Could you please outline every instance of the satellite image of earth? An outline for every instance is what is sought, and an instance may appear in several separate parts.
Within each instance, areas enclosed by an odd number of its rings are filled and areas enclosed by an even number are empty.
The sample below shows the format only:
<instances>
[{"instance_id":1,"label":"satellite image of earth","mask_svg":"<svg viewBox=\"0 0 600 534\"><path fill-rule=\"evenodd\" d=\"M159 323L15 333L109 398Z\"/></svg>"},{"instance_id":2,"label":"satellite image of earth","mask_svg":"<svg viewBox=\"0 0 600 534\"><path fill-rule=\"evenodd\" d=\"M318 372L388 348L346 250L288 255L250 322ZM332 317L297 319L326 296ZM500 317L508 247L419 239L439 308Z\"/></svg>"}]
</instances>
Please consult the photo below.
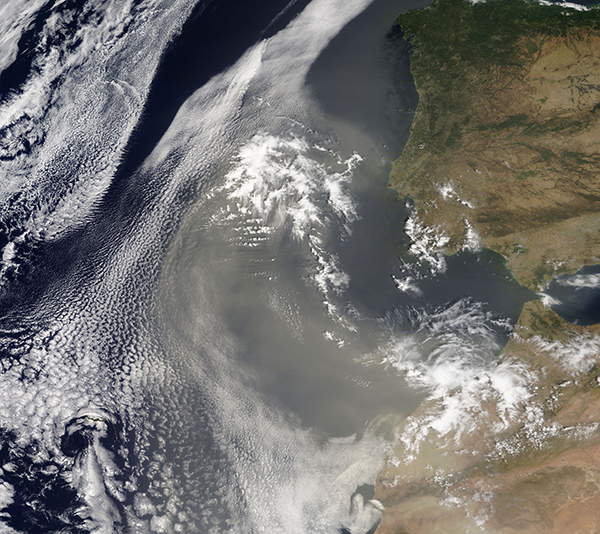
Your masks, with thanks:
<instances>
[{"instance_id":1,"label":"satellite image of earth","mask_svg":"<svg viewBox=\"0 0 600 534\"><path fill-rule=\"evenodd\" d=\"M600 130L600 9L593 1L503 0L130 0L5 0L0 3L0 534L439 534L594 533L600 531Z\"/></svg>"},{"instance_id":2,"label":"satellite image of earth","mask_svg":"<svg viewBox=\"0 0 600 534\"><path fill-rule=\"evenodd\" d=\"M501 254L516 281L539 295L525 305L506 346L499 354L496 368L467 387L478 392L480 401L474 405L459 380L450 397L428 399L405 425L428 424L434 428L396 444L389 469L379 478L381 500L390 508L378 532L495 532L594 532L598 530L600 486L598 426L600 375L597 360L600 350L598 331L598 269L593 267L600 256L600 185L597 147L600 131L600 11L571 4L551 5L508 0L479 3L440 0L431 8L401 15L397 21L414 47L411 63L420 98L410 138L391 175L390 185L415 201L408 224L415 254L432 254L432 248L448 255L469 248L485 247ZM461 420L445 420L450 410L464 410ZM559 286L569 289L561 294L572 301L570 307L559 300Z\"/></svg>"}]
</instances>

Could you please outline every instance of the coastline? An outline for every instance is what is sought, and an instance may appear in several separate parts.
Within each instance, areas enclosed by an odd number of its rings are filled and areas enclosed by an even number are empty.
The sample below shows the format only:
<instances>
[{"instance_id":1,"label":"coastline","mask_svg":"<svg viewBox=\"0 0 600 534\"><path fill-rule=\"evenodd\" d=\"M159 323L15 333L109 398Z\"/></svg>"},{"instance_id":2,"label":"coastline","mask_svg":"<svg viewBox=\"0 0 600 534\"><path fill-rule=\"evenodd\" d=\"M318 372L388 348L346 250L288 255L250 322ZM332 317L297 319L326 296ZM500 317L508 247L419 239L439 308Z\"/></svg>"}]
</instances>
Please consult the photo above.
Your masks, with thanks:
<instances>
[{"instance_id":1,"label":"coastline","mask_svg":"<svg viewBox=\"0 0 600 534\"><path fill-rule=\"evenodd\" d=\"M462 62L462 56L471 52L472 46L459 46L452 42L428 43L424 34L410 37L424 21L410 13L399 18L414 47L411 66L420 98L408 142L390 174L389 186L414 200L414 217L446 238L440 252L450 254L464 248L470 233L478 236L479 245L501 253L518 281L530 289L540 292L556 275L575 272L585 264L600 263L600 223L599 214L600 188L595 178L600 165L595 142L600 131L600 64L597 59L600 48L600 30L571 28L558 35L512 35L518 44L496 53L497 57ZM440 24L435 10L469 3L443 0L433 8L420 10ZM435 56L442 46L459 49L450 59ZM460 32L467 33L472 30L466 22ZM473 13L445 15L474 17ZM527 7L529 2L513 2ZM477 4L481 11L487 3Z\"/></svg>"},{"instance_id":2,"label":"coastline","mask_svg":"<svg viewBox=\"0 0 600 534\"><path fill-rule=\"evenodd\" d=\"M402 15L397 19L413 49L411 68L420 98L408 142L390 174L389 186L414 202L412 219L438 236L436 253L448 255L470 248L486 248L501 254L518 283L540 293L557 275L577 272L581 266L600 263L600 190L596 178L600 163L594 149L600 130L600 12L546 6L519 0L505 3L519 9L523 20L508 42L501 35L514 12L502 12L498 0L474 5L462 0L438 0L432 7ZM586 532L600 523L600 325L580 326L565 322L539 299L527 303L508 342L484 381L504 380L521 395L507 410L507 401L481 385L481 405L470 428L442 431L429 424L446 409L450 400L430 397L396 431L398 441L377 481L375 497L386 507L376 533L459 533L483 530L491 534L526 532ZM475 31L480 20L498 27L491 34ZM474 47L473 38L485 50L473 59L463 55ZM460 402L462 391L454 392L454 401ZM529 8L536 12L528 19Z\"/></svg>"}]
</instances>

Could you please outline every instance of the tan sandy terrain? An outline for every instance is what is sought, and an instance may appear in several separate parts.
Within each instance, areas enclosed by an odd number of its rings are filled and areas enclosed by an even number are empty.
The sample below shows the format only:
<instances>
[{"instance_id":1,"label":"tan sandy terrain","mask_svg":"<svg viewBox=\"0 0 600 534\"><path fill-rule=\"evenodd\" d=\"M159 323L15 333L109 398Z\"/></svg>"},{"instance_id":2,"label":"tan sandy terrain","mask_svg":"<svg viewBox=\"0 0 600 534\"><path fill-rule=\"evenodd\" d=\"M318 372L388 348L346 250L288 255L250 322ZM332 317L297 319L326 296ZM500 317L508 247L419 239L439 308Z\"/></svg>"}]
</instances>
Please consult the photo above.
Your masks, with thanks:
<instances>
[{"instance_id":1,"label":"tan sandy terrain","mask_svg":"<svg viewBox=\"0 0 600 534\"><path fill-rule=\"evenodd\" d=\"M457 441L431 433L414 460L407 462L390 461L378 479L375 497L386 507L377 534L456 534L482 532L493 534L540 533L565 534L594 533L600 531L600 410L600 366L596 365L575 377L566 378L561 362L549 351L541 350L537 339L563 342L591 338L600 332L599 325L586 328L569 325L537 301L526 305L514 334L500 357L499 362L518 359L534 371L538 378L532 388L534 392L521 416L498 432L498 408L492 399L482 404L477 430ZM426 401L406 423L437 410L436 404ZM390 459L406 457L405 445L399 440ZM398 436L405 430L398 428Z\"/></svg>"},{"instance_id":2,"label":"tan sandy terrain","mask_svg":"<svg viewBox=\"0 0 600 534\"><path fill-rule=\"evenodd\" d=\"M462 99L459 106L444 108L439 80L446 68L441 64L437 75L416 51L412 68L420 98L410 138L401 157L395 162L389 185L415 202L412 218L449 239L440 241L440 251L448 255L472 245L474 234L480 245L502 254L517 281L535 291L542 290L555 275L576 272L583 264L600 264L600 31L569 31L565 36L529 35L520 37L514 62L483 69L465 67L459 86L453 85L454 97ZM386 508L377 534L532 533L574 534L600 532L600 364L600 326L583 327L566 323L538 300L526 304L514 333L498 358L498 367L507 362L522 367L531 379L527 385L530 396L517 414L503 419L499 398L485 396L473 418L478 425L458 436L428 430L417 449L404 439L409 425L415 426L442 409L439 400L427 400L397 431L398 440L377 483L375 496Z\"/></svg>"}]
</instances>

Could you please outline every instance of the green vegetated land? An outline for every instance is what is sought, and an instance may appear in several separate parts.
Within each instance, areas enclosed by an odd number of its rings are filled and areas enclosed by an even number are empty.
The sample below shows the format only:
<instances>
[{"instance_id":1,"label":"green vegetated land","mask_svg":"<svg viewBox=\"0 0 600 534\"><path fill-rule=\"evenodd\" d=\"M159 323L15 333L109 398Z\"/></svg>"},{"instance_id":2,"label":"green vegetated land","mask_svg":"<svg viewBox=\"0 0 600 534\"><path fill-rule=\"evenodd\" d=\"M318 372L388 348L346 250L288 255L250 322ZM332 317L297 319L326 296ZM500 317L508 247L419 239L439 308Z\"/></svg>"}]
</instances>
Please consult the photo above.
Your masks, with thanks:
<instances>
[{"instance_id":1,"label":"green vegetated land","mask_svg":"<svg viewBox=\"0 0 600 534\"><path fill-rule=\"evenodd\" d=\"M564 38L576 41L579 33L600 30L600 8L581 11L556 5L544 6L535 1L517 0L493 0L475 3L463 0L438 0L431 9L413 10L399 16L396 21L403 31L406 39L413 47L414 53L411 59L411 67L417 81L428 120L423 131L416 132L420 142L433 142L440 151L447 146L455 146L463 130L473 120L470 105L480 82L487 85L509 74L520 76L530 63L540 57L544 43L550 38ZM529 124L527 113L504 118L501 122L476 125L480 129L491 128L504 131L512 126L528 127L533 131L548 128L567 128L569 123L542 126ZM448 129L448 118L460 114Z\"/></svg>"}]
</instances>

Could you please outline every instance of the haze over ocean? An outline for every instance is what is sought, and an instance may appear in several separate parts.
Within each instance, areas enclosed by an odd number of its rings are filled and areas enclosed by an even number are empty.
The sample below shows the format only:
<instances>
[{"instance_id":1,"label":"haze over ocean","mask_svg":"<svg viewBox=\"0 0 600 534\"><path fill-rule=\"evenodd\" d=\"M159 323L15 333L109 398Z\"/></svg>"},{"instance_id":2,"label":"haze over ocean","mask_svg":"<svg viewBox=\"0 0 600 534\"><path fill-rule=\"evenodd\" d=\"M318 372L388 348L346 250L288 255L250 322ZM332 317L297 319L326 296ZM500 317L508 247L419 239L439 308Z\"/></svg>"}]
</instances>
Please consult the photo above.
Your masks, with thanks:
<instances>
[{"instance_id":1,"label":"haze over ocean","mask_svg":"<svg viewBox=\"0 0 600 534\"><path fill-rule=\"evenodd\" d=\"M417 100L404 41L390 29L398 12L427 5L425 0L168 1L154 0L12 0L0 7L0 315L0 531L37 533L188 532L367 533L382 514L370 492L398 422L412 413L424 396L464 389L465 407L479 401L472 384L492 369L528 294L513 281L497 255L476 249L448 258L428 252L428 236L407 224L411 207L385 187L389 171L407 139ZM459 406L450 406L441 419L429 422L439 430L465 417ZM520 385L497 379L506 395L518 395Z\"/></svg>"}]
</instances>

